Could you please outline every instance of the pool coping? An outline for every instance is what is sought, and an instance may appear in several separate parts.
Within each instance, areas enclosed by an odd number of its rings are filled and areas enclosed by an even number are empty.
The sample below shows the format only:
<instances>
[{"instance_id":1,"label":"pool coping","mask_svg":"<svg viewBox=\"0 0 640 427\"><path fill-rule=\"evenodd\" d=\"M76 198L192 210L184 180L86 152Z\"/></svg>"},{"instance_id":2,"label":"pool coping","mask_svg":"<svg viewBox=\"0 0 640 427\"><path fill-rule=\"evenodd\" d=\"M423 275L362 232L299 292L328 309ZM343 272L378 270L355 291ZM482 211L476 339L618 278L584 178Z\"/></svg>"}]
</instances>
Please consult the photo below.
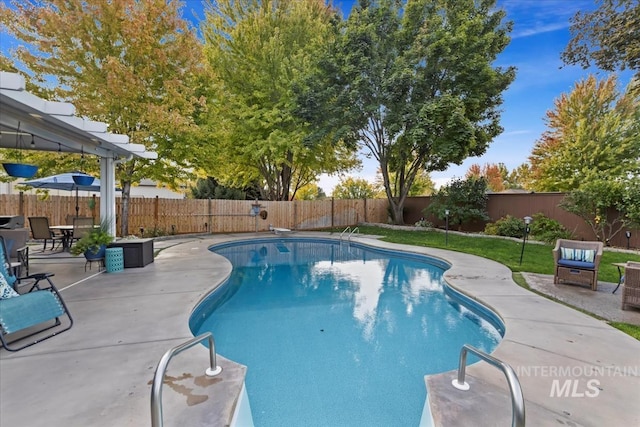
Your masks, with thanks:
<instances>
[{"instance_id":1,"label":"pool coping","mask_svg":"<svg viewBox=\"0 0 640 427\"><path fill-rule=\"evenodd\" d=\"M320 237L337 239L339 235L320 232L297 232L286 236L263 233L226 234L176 240L166 245L151 265L112 274L101 274L62 291L76 322L71 331L17 353L0 352L0 425L54 426L58 425L137 426L149 423L150 379L161 355L168 349L189 339L188 318L195 305L228 276L231 265L224 259L206 249L215 243L256 238ZM486 259L451 251L382 242L370 236L357 236L353 240L375 247L421 254L445 260L453 266L443 275L450 286L495 311L504 321L506 328L504 339L492 354L515 367L589 366L615 368L638 365L640 342L602 322L525 290L514 283L509 268ZM228 425L244 382L245 367L220 358L224 376L210 381L202 376L208 361L208 352L202 347L184 352L172 362L164 389L165 425L183 424L187 418L190 425ZM602 389L597 397L549 398L552 376L528 375L520 378L526 400L527 420L530 425L556 425L561 422L576 425L639 425L639 409L630 399L640 394L639 375L597 377ZM489 425L509 423L511 414L506 387L499 371L480 361L467 369L472 391L460 396L453 394L450 384L454 371L426 377L432 414L436 425L481 425L477 420L488 419ZM490 401L470 397L477 384L483 387L481 397L492 397ZM475 421L466 423L464 416Z\"/></svg>"}]
</instances>

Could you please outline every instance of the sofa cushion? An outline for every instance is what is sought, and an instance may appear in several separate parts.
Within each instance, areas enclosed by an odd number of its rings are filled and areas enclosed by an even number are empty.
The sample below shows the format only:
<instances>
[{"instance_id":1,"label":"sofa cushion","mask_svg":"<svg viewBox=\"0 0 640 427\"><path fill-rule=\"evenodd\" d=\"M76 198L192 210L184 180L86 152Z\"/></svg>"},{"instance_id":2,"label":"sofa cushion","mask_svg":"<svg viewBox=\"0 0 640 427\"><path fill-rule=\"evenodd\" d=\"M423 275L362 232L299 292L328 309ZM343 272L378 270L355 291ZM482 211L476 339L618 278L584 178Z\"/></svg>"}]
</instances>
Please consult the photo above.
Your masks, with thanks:
<instances>
[{"instance_id":1,"label":"sofa cushion","mask_svg":"<svg viewBox=\"0 0 640 427\"><path fill-rule=\"evenodd\" d=\"M595 270L595 263L582 261L563 259L559 259L558 261L558 265L566 267L570 267L574 268L585 269Z\"/></svg>"}]
</instances>

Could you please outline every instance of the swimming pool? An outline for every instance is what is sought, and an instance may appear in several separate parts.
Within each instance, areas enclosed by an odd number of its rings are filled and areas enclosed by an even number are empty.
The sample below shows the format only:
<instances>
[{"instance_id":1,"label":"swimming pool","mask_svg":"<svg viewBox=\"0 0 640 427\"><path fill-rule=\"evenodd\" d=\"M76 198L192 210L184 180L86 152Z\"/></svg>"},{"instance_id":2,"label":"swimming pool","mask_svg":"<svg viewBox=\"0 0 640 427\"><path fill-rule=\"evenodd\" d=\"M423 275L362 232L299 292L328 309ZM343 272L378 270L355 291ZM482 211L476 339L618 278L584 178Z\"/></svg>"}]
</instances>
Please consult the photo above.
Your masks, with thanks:
<instances>
[{"instance_id":1,"label":"swimming pool","mask_svg":"<svg viewBox=\"0 0 640 427\"><path fill-rule=\"evenodd\" d=\"M287 238L257 240L218 245L210 249L229 259L233 266L231 277L195 309L189 324L195 335L209 330L214 334L218 353L248 367L246 385L255 426L419 426L426 395L424 375L456 369L461 346L466 342L490 353L501 339L502 325L490 311L470 309L470 302L447 290L441 277L448 265L441 261L423 256L371 248L364 245L330 240Z\"/></svg>"}]
</instances>

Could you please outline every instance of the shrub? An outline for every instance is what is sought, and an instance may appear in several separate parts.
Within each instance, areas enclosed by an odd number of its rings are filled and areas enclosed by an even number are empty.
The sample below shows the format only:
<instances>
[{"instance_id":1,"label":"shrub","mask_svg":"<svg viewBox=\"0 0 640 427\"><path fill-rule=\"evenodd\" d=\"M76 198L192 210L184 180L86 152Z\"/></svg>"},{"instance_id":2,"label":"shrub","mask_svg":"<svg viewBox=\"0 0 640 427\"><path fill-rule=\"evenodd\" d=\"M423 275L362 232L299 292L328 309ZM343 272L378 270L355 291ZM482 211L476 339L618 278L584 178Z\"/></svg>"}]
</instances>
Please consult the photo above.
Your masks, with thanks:
<instances>
[{"instance_id":1,"label":"shrub","mask_svg":"<svg viewBox=\"0 0 640 427\"><path fill-rule=\"evenodd\" d=\"M487 223L484 230L484 233L488 235L498 235L498 228L496 224L497 223Z\"/></svg>"},{"instance_id":2,"label":"shrub","mask_svg":"<svg viewBox=\"0 0 640 427\"><path fill-rule=\"evenodd\" d=\"M548 243L553 243L558 239L573 239L573 233L557 221L547 217L541 213L533 214L533 221L531 225L531 234L534 239Z\"/></svg>"},{"instance_id":3,"label":"shrub","mask_svg":"<svg viewBox=\"0 0 640 427\"><path fill-rule=\"evenodd\" d=\"M483 178L478 178L470 177L465 180L455 179L449 184L440 188L436 194L432 196L430 205L422 211L426 216L433 215L441 219L445 219L445 211L449 210L449 221L450 225L457 226L461 229L462 225L476 221L484 221L489 219L486 209L488 197L487 194L487 181Z\"/></svg>"},{"instance_id":4,"label":"shrub","mask_svg":"<svg viewBox=\"0 0 640 427\"><path fill-rule=\"evenodd\" d=\"M522 219L517 218L509 215L498 220L494 223L490 223L485 226L485 232L486 234L521 238L519 237L523 237L524 229L524 223Z\"/></svg>"},{"instance_id":5,"label":"shrub","mask_svg":"<svg viewBox=\"0 0 640 427\"><path fill-rule=\"evenodd\" d=\"M168 234L163 228L153 227L155 228L147 229L140 227L141 237L146 238L150 238L164 236Z\"/></svg>"},{"instance_id":6,"label":"shrub","mask_svg":"<svg viewBox=\"0 0 640 427\"><path fill-rule=\"evenodd\" d=\"M433 224L429 221L425 220L426 219L422 218L420 220L415 223L415 227L433 228Z\"/></svg>"}]
</instances>

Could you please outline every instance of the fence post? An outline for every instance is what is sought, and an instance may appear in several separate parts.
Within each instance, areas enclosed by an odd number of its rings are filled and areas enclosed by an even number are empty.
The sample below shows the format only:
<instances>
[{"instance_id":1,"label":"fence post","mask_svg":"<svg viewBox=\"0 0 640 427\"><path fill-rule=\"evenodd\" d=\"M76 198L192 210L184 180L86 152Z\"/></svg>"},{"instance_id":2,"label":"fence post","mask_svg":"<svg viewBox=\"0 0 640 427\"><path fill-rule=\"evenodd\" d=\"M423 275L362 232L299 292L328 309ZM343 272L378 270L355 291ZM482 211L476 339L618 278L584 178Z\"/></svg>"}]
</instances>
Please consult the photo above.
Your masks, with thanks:
<instances>
[{"instance_id":1,"label":"fence post","mask_svg":"<svg viewBox=\"0 0 640 427\"><path fill-rule=\"evenodd\" d=\"M96 215L97 199L95 194L92 195L92 200L90 204L91 211L91 215L95 222Z\"/></svg>"},{"instance_id":2,"label":"fence post","mask_svg":"<svg viewBox=\"0 0 640 427\"><path fill-rule=\"evenodd\" d=\"M295 200L293 200L293 226L290 228L294 229L296 228L297 222L297 201Z\"/></svg>"},{"instance_id":3,"label":"fence post","mask_svg":"<svg viewBox=\"0 0 640 427\"><path fill-rule=\"evenodd\" d=\"M209 196L208 201L208 228L207 232L210 233L212 233L212 200Z\"/></svg>"},{"instance_id":4,"label":"fence post","mask_svg":"<svg viewBox=\"0 0 640 427\"><path fill-rule=\"evenodd\" d=\"M154 205L154 232L158 229L159 217L159 197L157 196L155 196Z\"/></svg>"},{"instance_id":5,"label":"fence post","mask_svg":"<svg viewBox=\"0 0 640 427\"><path fill-rule=\"evenodd\" d=\"M331 197L331 228L334 228L334 219L335 209L334 205L335 199L334 197Z\"/></svg>"},{"instance_id":6,"label":"fence post","mask_svg":"<svg viewBox=\"0 0 640 427\"><path fill-rule=\"evenodd\" d=\"M369 222L367 220L367 198L364 198L364 214L363 212L364 221L365 223Z\"/></svg>"}]
</instances>

